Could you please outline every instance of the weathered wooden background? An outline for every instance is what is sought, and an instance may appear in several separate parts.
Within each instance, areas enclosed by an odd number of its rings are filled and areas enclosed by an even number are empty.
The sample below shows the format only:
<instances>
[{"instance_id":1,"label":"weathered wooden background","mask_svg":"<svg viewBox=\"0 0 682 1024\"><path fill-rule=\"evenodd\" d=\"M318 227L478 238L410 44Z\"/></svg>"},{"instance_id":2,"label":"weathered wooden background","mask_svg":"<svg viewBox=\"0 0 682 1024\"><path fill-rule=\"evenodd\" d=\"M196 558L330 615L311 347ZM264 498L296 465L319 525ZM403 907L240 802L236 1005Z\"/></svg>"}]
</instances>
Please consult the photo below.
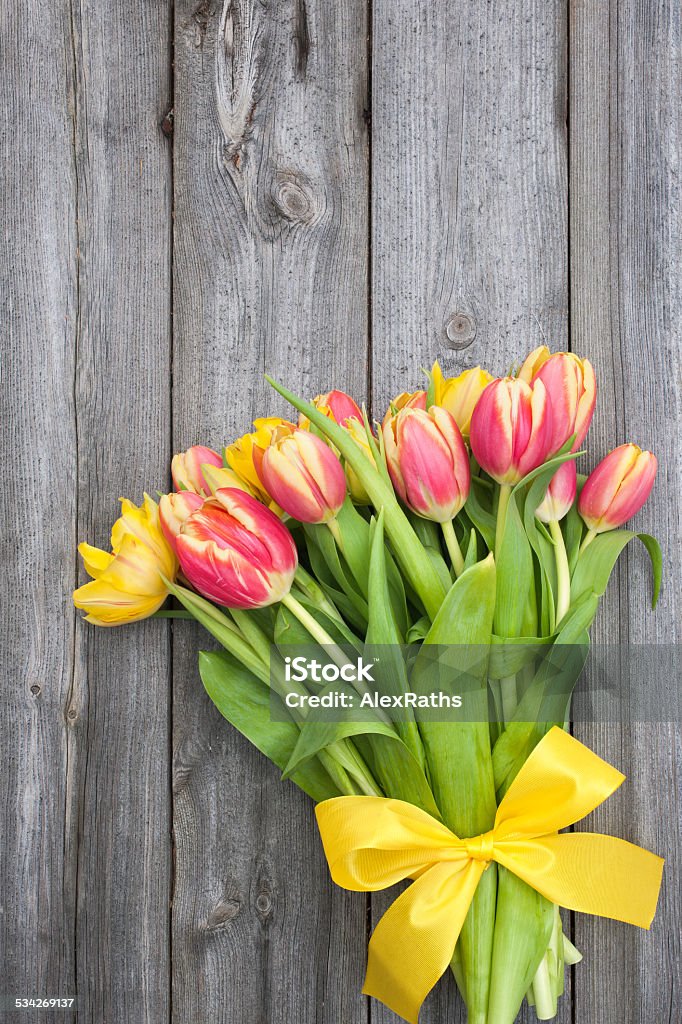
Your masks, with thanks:
<instances>
[{"instance_id":1,"label":"weathered wooden background","mask_svg":"<svg viewBox=\"0 0 682 1024\"><path fill-rule=\"evenodd\" d=\"M388 1024L398 1018L360 996L368 918L386 902L334 891L328 879L308 802L221 720L202 692L195 665L201 635L186 623L156 622L99 632L77 620L69 594L82 577L74 551L78 538L105 545L118 498L167 485L170 454L200 440L216 447L248 428L253 415L282 407L261 381L266 369L307 395L341 385L381 410L392 392L420 380L419 367L439 357L452 372L478 361L501 373L542 340L590 356L602 389L590 443L593 457L626 438L656 449L663 463L655 496L639 519L665 546L665 589L658 612L647 611L648 572L642 550L629 552L601 610L597 637L638 642L673 641L679 618L679 337L682 329L680 151L682 140L682 23L677 0L460 0L143 0L31 0L0 5L1 36L3 423L3 679L0 694L0 995L74 995L86 1024L292 1024ZM575 941L586 954L560 1010L560 1024L677 1024L682 1018L679 987L679 726L582 726L578 732L631 778L596 822L669 858L660 912L650 934L586 917L573 921ZM463 1020L453 983L443 981L426 1005L423 1024ZM5 1014L6 1020L72 1021L73 1014Z\"/></svg>"}]
</instances>

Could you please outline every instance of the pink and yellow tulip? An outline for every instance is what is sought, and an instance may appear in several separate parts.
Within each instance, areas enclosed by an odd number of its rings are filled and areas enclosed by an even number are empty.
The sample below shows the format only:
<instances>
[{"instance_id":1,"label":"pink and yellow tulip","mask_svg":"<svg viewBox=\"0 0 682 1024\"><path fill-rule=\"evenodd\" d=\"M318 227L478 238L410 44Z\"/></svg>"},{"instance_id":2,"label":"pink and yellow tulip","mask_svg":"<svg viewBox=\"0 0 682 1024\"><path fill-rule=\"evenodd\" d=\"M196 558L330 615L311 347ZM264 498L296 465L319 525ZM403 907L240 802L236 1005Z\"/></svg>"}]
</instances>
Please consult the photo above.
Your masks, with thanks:
<instances>
[{"instance_id":1,"label":"pink and yellow tulip","mask_svg":"<svg viewBox=\"0 0 682 1024\"><path fill-rule=\"evenodd\" d=\"M218 467L223 465L223 459L217 452L205 446L198 445L190 447L186 452L176 454L172 459L171 470L174 485L177 491L189 490L206 498L210 493L210 489L204 477L202 469L202 464L208 464Z\"/></svg>"},{"instance_id":2,"label":"pink and yellow tulip","mask_svg":"<svg viewBox=\"0 0 682 1024\"><path fill-rule=\"evenodd\" d=\"M288 594L297 568L297 552L292 536L276 515L251 495L237 489L221 489L186 519L177 538L177 549L183 574L201 594L221 605L240 609L262 607L278 602Z\"/></svg>"},{"instance_id":3,"label":"pink and yellow tulip","mask_svg":"<svg viewBox=\"0 0 682 1024\"><path fill-rule=\"evenodd\" d=\"M343 468L337 456L331 448L315 435L299 428L280 434L274 433L270 444L262 453L256 467L262 486L274 501L293 518L305 523L326 523L335 518L346 497L346 480Z\"/></svg>"},{"instance_id":4,"label":"pink and yellow tulip","mask_svg":"<svg viewBox=\"0 0 682 1024\"><path fill-rule=\"evenodd\" d=\"M531 384L538 379L544 383L552 406L553 432L550 454L556 453L574 433L576 435L571 451L577 451L586 436L593 415L596 399L596 380L593 368L588 359L582 359L573 353L559 352L552 355L546 346L541 346L528 356L519 374L519 378Z\"/></svg>"},{"instance_id":5,"label":"pink and yellow tulip","mask_svg":"<svg viewBox=\"0 0 682 1024\"><path fill-rule=\"evenodd\" d=\"M487 386L474 408L471 421L470 442L474 456L482 468L501 485L514 485L528 473L543 463L550 453L553 434L552 411L543 382L537 379L532 386L519 378L502 378L494 381Z\"/></svg>"},{"instance_id":6,"label":"pink and yellow tulip","mask_svg":"<svg viewBox=\"0 0 682 1024\"><path fill-rule=\"evenodd\" d=\"M580 496L578 510L591 534L597 534L620 527L642 507L652 490L657 470L657 458L651 453L629 442L614 449L600 462L587 479Z\"/></svg>"},{"instance_id":7,"label":"pink and yellow tulip","mask_svg":"<svg viewBox=\"0 0 682 1024\"><path fill-rule=\"evenodd\" d=\"M432 372L435 394L434 404L447 410L453 417L461 433L465 439L469 438L471 418L475 407L484 390L493 379L492 375L479 366L467 370L453 378L444 378L438 361L433 364Z\"/></svg>"},{"instance_id":8,"label":"pink and yellow tulip","mask_svg":"<svg viewBox=\"0 0 682 1024\"><path fill-rule=\"evenodd\" d=\"M246 486L251 493L266 504L272 506L272 499L263 486L258 470L264 452L270 444L275 433L280 436L295 429L295 425L289 421L278 417L265 417L254 420L254 431L244 435L225 448L225 459L229 467Z\"/></svg>"},{"instance_id":9,"label":"pink and yellow tulip","mask_svg":"<svg viewBox=\"0 0 682 1024\"><path fill-rule=\"evenodd\" d=\"M384 422L383 433L387 464L394 487L404 502L418 515L439 523L448 522L454 518L466 502L470 486L470 469L467 449L453 416L443 408L433 406L427 411L412 406L407 406Z\"/></svg>"},{"instance_id":10,"label":"pink and yellow tulip","mask_svg":"<svg viewBox=\"0 0 682 1024\"><path fill-rule=\"evenodd\" d=\"M121 499L122 514L112 528L111 541L112 551L108 552L84 543L78 545L85 569L93 579L73 593L74 606L87 612L86 620L100 626L113 626L137 621L151 615L159 609L169 594L162 577L172 581L177 574L178 564L173 550L166 540L160 524L158 505L146 494L143 505L139 508L126 499Z\"/></svg>"},{"instance_id":11,"label":"pink and yellow tulip","mask_svg":"<svg viewBox=\"0 0 682 1024\"><path fill-rule=\"evenodd\" d=\"M571 460L562 464L552 478L542 503L538 507L535 514L543 523L557 522L565 517L574 503L577 489L577 474L575 461Z\"/></svg>"}]
</instances>

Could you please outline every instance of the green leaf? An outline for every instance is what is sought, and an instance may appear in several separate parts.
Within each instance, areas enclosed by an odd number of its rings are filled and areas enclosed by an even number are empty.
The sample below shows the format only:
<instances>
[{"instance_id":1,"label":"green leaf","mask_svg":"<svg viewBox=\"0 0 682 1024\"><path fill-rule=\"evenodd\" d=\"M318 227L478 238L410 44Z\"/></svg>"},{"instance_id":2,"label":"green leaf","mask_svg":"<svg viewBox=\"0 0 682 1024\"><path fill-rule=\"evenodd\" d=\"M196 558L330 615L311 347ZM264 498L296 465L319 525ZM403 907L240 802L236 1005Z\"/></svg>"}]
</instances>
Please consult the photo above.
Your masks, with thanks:
<instances>
[{"instance_id":1,"label":"green leaf","mask_svg":"<svg viewBox=\"0 0 682 1024\"><path fill-rule=\"evenodd\" d=\"M269 667L244 638L232 621L221 611L204 598L183 587L166 580L165 582L171 594L177 598L199 623L249 670L264 682L269 681Z\"/></svg>"},{"instance_id":2,"label":"green leaf","mask_svg":"<svg viewBox=\"0 0 682 1024\"><path fill-rule=\"evenodd\" d=\"M563 531L570 573L574 572L584 531L584 524L578 512L578 500L587 477L582 474L577 474L577 487L576 500L562 522Z\"/></svg>"},{"instance_id":3,"label":"green leaf","mask_svg":"<svg viewBox=\"0 0 682 1024\"><path fill-rule=\"evenodd\" d=\"M372 661L373 648L377 647L374 670L375 683L378 691L388 696L398 696L407 693L409 689L407 670L401 647L403 638L398 628L390 599L387 580L383 525L384 515L382 509L373 527L369 574L369 620L366 638L365 658ZM424 754L414 716L406 713L405 720L395 722L396 731L420 765L424 765Z\"/></svg>"},{"instance_id":4,"label":"green leaf","mask_svg":"<svg viewBox=\"0 0 682 1024\"><path fill-rule=\"evenodd\" d=\"M294 722L274 720L271 711L271 700L277 700L267 687L248 672L235 658L224 652L200 652L199 659L200 674L207 693L222 715L255 746L281 769L287 764L300 736L299 728ZM311 760L291 776L292 780L317 802L340 794L317 759Z\"/></svg>"},{"instance_id":5,"label":"green leaf","mask_svg":"<svg viewBox=\"0 0 682 1024\"><path fill-rule=\"evenodd\" d=\"M376 717L369 717L372 711L367 711L367 720L359 720L355 708L359 700L357 692L350 684L335 682L321 688L318 695L322 699L344 693L353 702L349 708L335 708L334 713L338 720L329 720L330 711L326 709L312 709L302 726L298 739L284 770L284 777L288 777L322 750L343 739L364 734L380 734L397 740L397 735L390 724Z\"/></svg>"},{"instance_id":6,"label":"green leaf","mask_svg":"<svg viewBox=\"0 0 682 1024\"><path fill-rule=\"evenodd\" d=\"M591 543L579 556L571 583L571 601L577 600L585 593L592 592L601 597L605 591L611 574L621 553L628 543L637 535L633 532L624 530L614 530L597 535Z\"/></svg>"},{"instance_id":7,"label":"green leaf","mask_svg":"<svg viewBox=\"0 0 682 1024\"><path fill-rule=\"evenodd\" d=\"M369 548L369 524L358 512L348 496L345 501L336 518L342 543L342 553L361 594L366 596L368 584Z\"/></svg>"},{"instance_id":8,"label":"green leaf","mask_svg":"<svg viewBox=\"0 0 682 1024\"><path fill-rule=\"evenodd\" d=\"M496 553L497 577L497 599L495 611L495 632L507 636L522 635L527 600L532 587L534 591L532 550L519 513L516 493L512 492L507 505L504 527L500 548Z\"/></svg>"},{"instance_id":9,"label":"green leaf","mask_svg":"<svg viewBox=\"0 0 682 1024\"><path fill-rule=\"evenodd\" d=\"M413 623L406 634L406 644L412 644L421 641L426 637L431 625L430 621L427 616L422 616Z\"/></svg>"},{"instance_id":10,"label":"green leaf","mask_svg":"<svg viewBox=\"0 0 682 1024\"><path fill-rule=\"evenodd\" d=\"M482 486L481 478L474 475L471 479L470 493L465 506L465 510L469 518L480 534L489 550L494 550L495 540L496 519L492 511L484 507L478 497L477 488Z\"/></svg>"},{"instance_id":11,"label":"green leaf","mask_svg":"<svg viewBox=\"0 0 682 1024\"><path fill-rule=\"evenodd\" d=\"M637 536L644 545L650 557L652 568L653 576L652 611L656 607L660 593L662 577L662 552L659 543L653 536L640 532Z\"/></svg>"},{"instance_id":12,"label":"green leaf","mask_svg":"<svg viewBox=\"0 0 682 1024\"><path fill-rule=\"evenodd\" d=\"M478 555L478 549L477 538L475 529L471 529L469 536L469 541L464 561L465 569L471 567L476 563Z\"/></svg>"},{"instance_id":13,"label":"green leaf","mask_svg":"<svg viewBox=\"0 0 682 1024\"><path fill-rule=\"evenodd\" d=\"M294 644L309 647L318 643L296 617L285 605L280 604L277 609L274 634L274 641L277 646L285 646ZM338 645L352 647L360 653L364 650L362 642L342 620L329 616L313 603L306 598L300 596L299 602L315 619Z\"/></svg>"},{"instance_id":14,"label":"green leaf","mask_svg":"<svg viewBox=\"0 0 682 1024\"><path fill-rule=\"evenodd\" d=\"M354 582L349 579L342 564L335 541L326 526L319 524L312 524L305 527L306 542L312 570L322 585L328 587L333 580L354 609L351 620L356 627L360 622L363 629L366 624L368 611L366 600L358 590ZM343 608L337 597L330 595L342 612Z\"/></svg>"}]
</instances>

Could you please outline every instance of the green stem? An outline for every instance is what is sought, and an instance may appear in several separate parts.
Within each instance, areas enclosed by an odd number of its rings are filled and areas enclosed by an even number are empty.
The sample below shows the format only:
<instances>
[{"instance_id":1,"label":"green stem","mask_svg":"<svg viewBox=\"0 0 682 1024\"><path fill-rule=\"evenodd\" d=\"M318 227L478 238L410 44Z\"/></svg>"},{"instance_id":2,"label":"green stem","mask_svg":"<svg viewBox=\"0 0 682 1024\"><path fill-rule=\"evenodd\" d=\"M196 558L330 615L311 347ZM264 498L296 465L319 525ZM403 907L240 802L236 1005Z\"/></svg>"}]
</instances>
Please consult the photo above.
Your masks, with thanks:
<instances>
[{"instance_id":1,"label":"green stem","mask_svg":"<svg viewBox=\"0 0 682 1024\"><path fill-rule=\"evenodd\" d=\"M464 570L464 560L456 535L454 528L453 521L451 520L441 524L443 534L445 541L456 577L460 576Z\"/></svg>"},{"instance_id":2,"label":"green stem","mask_svg":"<svg viewBox=\"0 0 682 1024\"><path fill-rule=\"evenodd\" d=\"M545 954L535 974L532 987L535 1004L535 1010L538 1020L549 1020L556 1016L557 1004L549 968L548 955Z\"/></svg>"},{"instance_id":3,"label":"green stem","mask_svg":"<svg viewBox=\"0 0 682 1024\"><path fill-rule=\"evenodd\" d=\"M557 628L569 610L570 604L570 591L571 585L569 564L562 531L559 522L552 519L549 523L550 533L554 542L554 553L557 576L557 600L556 605L555 628Z\"/></svg>"},{"instance_id":4,"label":"green stem","mask_svg":"<svg viewBox=\"0 0 682 1024\"><path fill-rule=\"evenodd\" d=\"M597 532L595 530L589 529L583 540L579 550L579 554L582 554L589 545L594 539L597 535Z\"/></svg>"},{"instance_id":5,"label":"green stem","mask_svg":"<svg viewBox=\"0 0 682 1024\"><path fill-rule=\"evenodd\" d=\"M154 613L150 618L161 619L172 619L191 620L195 617L190 613L186 611L174 610L161 610Z\"/></svg>"},{"instance_id":6,"label":"green stem","mask_svg":"<svg viewBox=\"0 0 682 1024\"><path fill-rule=\"evenodd\" d=\"M344 549L342 533L337 519L334 518L325 523L337 546L343 555Z\"/></svg>"},{"instance_id":7,"label":"green stem","mask_svg":"<svg viewBox=\"0 0 682 1024\"><path fill-rule=\"evenodd\" d=\"M501 484L497 512L497 517L495 543L495 554L498 556L504 534L506 519L507 509L511 494L512 488L510 484Z\"/></svg>"},{"instance_id":8,"label":"green stem","mask_svg":"<svg viewBox=\"0 0 682 1024\"><path fill-rule=\"evenodd\" d=\"M329 634L291 593L289 593L282 598L282 604L289 609L292 613L305 628L312 637L321 645L334 649L338 649L338 646ZM336 657L332 655L336 662ZM344 664L346 660L344 657Z\"/></svg>"},{"instance_id":9,"label":"green stem","mask_svg":"<svg viewBox=\"0 0 682 1024\"><path fill-rule=\"evenodd\" d=\"M517 710L518 702L516 675L511 676L500 679L500 689L502 704L502 712L505 724L510 722L513 718Z\"/></svg>"},{"instance_id":10,"label":"green stem","mask_svg":"<svg viewBox=\"0 0 682 1024\"><path fill-rule=\"evenodd\" d=\"M299 565L297 568L295 576L295 584L309 600L313 602L318 608L331 618L339 621L343 621L342 617L334 604L327 596L322 588L316 580Z\"/></svg>"}]
</instances>

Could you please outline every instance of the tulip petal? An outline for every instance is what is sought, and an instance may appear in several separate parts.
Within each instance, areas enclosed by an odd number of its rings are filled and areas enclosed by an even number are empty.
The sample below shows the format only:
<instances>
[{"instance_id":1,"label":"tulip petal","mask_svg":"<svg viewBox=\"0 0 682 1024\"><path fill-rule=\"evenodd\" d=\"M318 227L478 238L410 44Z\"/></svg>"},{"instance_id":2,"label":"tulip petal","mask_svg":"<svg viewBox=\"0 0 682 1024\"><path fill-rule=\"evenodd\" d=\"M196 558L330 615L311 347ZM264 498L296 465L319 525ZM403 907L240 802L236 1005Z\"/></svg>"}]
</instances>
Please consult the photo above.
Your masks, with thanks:
<instances>
[{"instance_id":1,"label":"tulip petal","mask_svg":"<svg viewBox=\"0 0 682 1024\"><path fill-rule=\"evenodd\" d=\"M84 542L78 545L78 550L83 560L85 570L92 578L97 579L101 574L110 564L114 558L114 554L99 549Z\"/></svg>"}]
</instances>

